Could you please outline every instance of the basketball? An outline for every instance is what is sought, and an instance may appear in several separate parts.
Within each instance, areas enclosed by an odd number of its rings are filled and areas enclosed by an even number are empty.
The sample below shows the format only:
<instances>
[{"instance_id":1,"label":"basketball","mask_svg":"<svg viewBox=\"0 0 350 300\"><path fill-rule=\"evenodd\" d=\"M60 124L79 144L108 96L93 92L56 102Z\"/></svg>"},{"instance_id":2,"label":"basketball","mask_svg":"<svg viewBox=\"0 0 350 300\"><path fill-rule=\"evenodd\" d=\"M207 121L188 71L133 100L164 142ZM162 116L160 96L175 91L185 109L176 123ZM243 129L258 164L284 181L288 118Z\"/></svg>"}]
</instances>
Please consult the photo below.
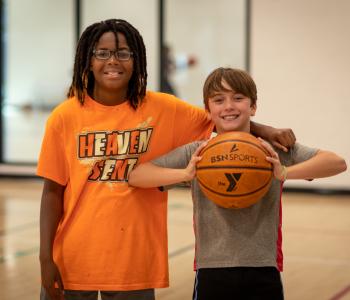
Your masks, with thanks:
<instances>
[{"instance_id":1,"label":"basketball","mask_svg":"<svg viewBox=\"0 0 350 300\"><path fill-rule=\"evenodd\" d=\"M266 160L267 152L261 145L260 141L249 133L243 132L228 132L217 136L210 140L200 154L202 158L197 164L196 170L197 174L197 179L203 193L212 201L218 205L225 208L243 208L248 207L258 202L265 194L269 188L273 177L272 164Z\"/></svg>"}]
</instances>

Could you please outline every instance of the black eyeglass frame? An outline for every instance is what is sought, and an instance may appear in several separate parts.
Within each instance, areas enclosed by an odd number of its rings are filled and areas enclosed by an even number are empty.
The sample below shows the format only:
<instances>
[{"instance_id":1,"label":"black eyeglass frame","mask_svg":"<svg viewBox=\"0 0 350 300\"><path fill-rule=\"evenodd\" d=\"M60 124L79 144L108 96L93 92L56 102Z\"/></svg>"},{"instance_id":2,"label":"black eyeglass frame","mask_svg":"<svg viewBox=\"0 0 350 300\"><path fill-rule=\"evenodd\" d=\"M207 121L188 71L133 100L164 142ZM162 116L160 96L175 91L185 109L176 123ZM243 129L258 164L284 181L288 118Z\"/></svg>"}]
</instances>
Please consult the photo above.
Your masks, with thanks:
<instances>
[{"instance_id":1,"label":"black eyeglass frame","mask_svg":"<svg viewBox=\"0 0 350 300\"><path fill-rule=\"evenodd\" d=\"M130 60L133 56L133 52L130 51L126 49L108 50L110 49L94 49L93 52L93 54L96 59L103 60L109 60L112 56L113 55L118 60L122 61L126 61ZM98 57L96 53L100 52L98 51L102 51L105 53L109 53L108 57L104 58ZM119 52L127 53L129 54L127 59L121 59L118 53Z\"/></svg>"}]
</instances>

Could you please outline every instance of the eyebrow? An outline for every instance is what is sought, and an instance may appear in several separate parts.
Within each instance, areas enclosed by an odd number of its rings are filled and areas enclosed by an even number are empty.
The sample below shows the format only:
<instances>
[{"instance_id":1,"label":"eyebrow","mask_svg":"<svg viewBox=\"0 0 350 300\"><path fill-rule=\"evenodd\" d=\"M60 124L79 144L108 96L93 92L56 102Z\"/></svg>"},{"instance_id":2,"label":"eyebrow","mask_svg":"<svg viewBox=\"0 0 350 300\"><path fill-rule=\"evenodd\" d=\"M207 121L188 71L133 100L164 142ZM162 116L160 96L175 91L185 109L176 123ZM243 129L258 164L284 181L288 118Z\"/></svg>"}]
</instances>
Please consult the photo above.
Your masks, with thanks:
<instances>
[{"instance_id":1,"label":"eyebrow","mask_svg":"<svg viewBox=\"0 0 350 300\"><path fill-rule=\"evenodd\" d=\"M127 47L120 47L117 49L110 49L106 47L99 47L95 49L98 50L107 50L111 51L122 50L132 51Z\"/></svg>"},{"instance_id":2,"label":"eyebrow","mask_svg":"<svg viewBox=\"0 0 350 300\"><path fill-rule=\"evenodd\" d=\"M225 90L221 91L217 91L213 93L210 97L213 97L223 95L225 93L229 92L233 92L234 94L234 91L232 90Z\"/></svg>"}]
</instances>

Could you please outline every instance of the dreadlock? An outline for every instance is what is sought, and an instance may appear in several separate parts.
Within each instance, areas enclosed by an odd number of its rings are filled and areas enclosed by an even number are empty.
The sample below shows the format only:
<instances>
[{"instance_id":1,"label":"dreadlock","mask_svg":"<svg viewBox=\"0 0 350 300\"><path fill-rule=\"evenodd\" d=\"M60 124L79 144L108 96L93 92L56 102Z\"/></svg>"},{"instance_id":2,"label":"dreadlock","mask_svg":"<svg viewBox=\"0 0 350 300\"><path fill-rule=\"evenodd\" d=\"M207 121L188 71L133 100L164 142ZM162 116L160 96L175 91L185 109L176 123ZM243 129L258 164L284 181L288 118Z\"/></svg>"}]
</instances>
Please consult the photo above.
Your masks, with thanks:
<instances>
[{"instance_id":1,"label":"dreadlock","mask_svg":"<svg viewBox=\"0 0 350 300\"><path fill-rule=\"evenodd\" d=\"M95 46L102 35L107 32L112 32L115 34L117 47L119 43L117 33L120 33L124 35L131 52L133 53L134 64L133 65L133 73L128 83L127 98L134 109L136 109L145 96L146 92L147 78L147 69L146 51L143 39L138 30L125 20L117 19L109 19L104 21L98 22L91 25L85 29L80 38L78 43L75 58L73 79L67 95L69 97L76 96L83 105L86 93L91 95L93 90L95 80L90 68L90 62L93 55L93 51Z\"/></svg>"}]
</instances>

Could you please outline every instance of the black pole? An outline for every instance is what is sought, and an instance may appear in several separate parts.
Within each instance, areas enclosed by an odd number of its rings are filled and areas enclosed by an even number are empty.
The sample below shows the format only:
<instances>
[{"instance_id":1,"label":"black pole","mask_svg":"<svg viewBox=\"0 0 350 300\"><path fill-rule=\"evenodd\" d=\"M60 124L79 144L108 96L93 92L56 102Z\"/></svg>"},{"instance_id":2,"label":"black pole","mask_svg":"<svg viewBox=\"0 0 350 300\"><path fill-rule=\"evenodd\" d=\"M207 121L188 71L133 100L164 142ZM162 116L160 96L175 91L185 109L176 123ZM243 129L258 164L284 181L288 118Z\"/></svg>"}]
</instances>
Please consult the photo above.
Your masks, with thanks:
<instances>
[{"instance_id":1,"label":"black pole","mask_svg":"<svg viewBox=\"0 0 350 300\"><path fill-rule=\"evenodd\" d=\"M2 0L0 2L0 163L4 163L4 136L5 136L4 132L4 128L3 124L4 120L3 115L3 105L4 101L3 96L4 72L4 46L5 48L4 39L4 26L4 4Z\"/></svg>"},{"instance_id":2,"label":"black pole","mask_svg":"<svg viewBox=\"0 0 350 300\"><path fill-rule=\"evenodd\" d=\"M246 48L245 67L248 72L250 71L250 67L251 47L251 0L246 0L246 7L245 11L246 15L246 32L245 37L246 35L246 40L245 44Z\"/></svg>"},{"instance_id":3,"label":"black pole","mask_svg":"<svg viewBox=\"0 0 350 300\"><path fill-rule=\"evenodd\" d=\"M159 8L158 13L158 19L159 25L158 23L159 32L158 30L159 38L159 43L158 47L159 51L159 89L160 91L164 90L164 79L165 75L164 72L165 68L164 47L164 21L165 5L165 1L167 0L159 0L158 3Z\"/></svg>"},{"instance_id":4,"label":"black pole","mask_svg":"<svg viewBox=\"0 0 350 300\"><path fill-rule=\"evenodd\" d=\"M82 5L81 0L76 0L75 3L75 29L76 41L77 43L80 37L81 31L81 15Z\"/></svg>"}]
</instances>

